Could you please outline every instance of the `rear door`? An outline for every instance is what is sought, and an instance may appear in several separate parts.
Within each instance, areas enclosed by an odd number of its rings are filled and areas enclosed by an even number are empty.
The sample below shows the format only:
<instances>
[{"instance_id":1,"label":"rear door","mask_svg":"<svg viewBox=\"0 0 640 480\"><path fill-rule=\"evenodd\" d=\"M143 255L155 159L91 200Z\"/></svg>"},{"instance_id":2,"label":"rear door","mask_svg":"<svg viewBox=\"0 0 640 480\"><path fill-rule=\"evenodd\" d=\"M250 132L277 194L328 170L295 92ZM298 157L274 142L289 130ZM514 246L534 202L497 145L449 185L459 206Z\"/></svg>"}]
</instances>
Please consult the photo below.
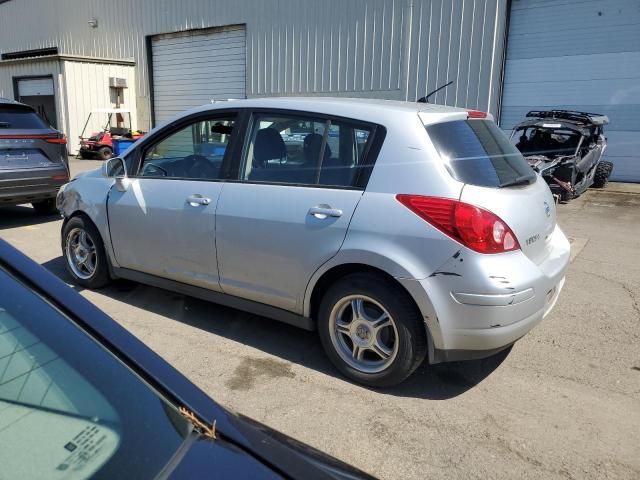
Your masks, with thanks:
<instances>
[{"instance_id":1,"label":"rear door","mask_svg":"<svg viewBox=\"0 0 640 480\"><path fill-rule=\"evenodd\" d=\"M231 158L230 145L236 121L236 113L224 113L188 121L154 141L141 145L140 163L128 189L120 193L114 186L109 194L108 209L111 238L117 262L121 267L219 291L215 243L215 211L222 187L226 162Z\"/></svg>"},{"instance_id":2,"label":"rear door","mask_svg":"<svg viewBox=\"0 0 640 480\"><path fill-rule=\"evenodd\" d=\"M221 195L216 216L216 235L221 287L226 293L293 311L300 311L304 290L313 272L337 253L343 243L350 220L361 197L371 156L367 154L375 129L371 125L297 112L276 112L260 111L252 115L237 182L227 183Z\"/></svg>"}]
</instances>

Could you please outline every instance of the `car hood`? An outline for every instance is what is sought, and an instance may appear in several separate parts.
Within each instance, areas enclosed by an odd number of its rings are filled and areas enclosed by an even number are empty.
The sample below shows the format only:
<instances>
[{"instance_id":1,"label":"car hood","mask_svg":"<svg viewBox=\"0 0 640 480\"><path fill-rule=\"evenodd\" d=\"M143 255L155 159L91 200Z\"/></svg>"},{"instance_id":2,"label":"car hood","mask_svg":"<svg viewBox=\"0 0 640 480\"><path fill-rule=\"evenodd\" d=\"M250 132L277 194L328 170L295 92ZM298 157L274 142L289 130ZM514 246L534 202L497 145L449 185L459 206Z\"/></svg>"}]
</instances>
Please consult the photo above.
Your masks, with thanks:
<instances>
[{"instance_id":1,"label":"car hood","mask_svg":"<svg viewBox=\"0 0 640 480\"><path fill-rule=\"evenodd\" d=\"M74 176L73 180L77 180L77 179L85 177L92 178L100 177L102 176L101 169L99 166L98 168L84 171L80 172Z\"/></svg>"},{"instance_id":2,"label":"car hood","mask_svg":"<svg viewBox=\"0 0 640 480\"><path fill-rule=\"evenodd\" d=\"M277 459L278 463L273 463L252 454L234 443L223 438L211 439L198 436L187 440L181 449L165 467L159 478L200 478L214 476L224 478L268 479L293 478L342 480L367 479L374 479L368 475L330 457L317 459L309 463L302 474L295 468L295 458L292 465L288 458ZM313 451L310 455L314 456L321 452ZM218 475L211 475L214 471ZM311 447L304 446L305 450ZM297 454L292 451L293 457Z\"/></svg>"}]
</instances>

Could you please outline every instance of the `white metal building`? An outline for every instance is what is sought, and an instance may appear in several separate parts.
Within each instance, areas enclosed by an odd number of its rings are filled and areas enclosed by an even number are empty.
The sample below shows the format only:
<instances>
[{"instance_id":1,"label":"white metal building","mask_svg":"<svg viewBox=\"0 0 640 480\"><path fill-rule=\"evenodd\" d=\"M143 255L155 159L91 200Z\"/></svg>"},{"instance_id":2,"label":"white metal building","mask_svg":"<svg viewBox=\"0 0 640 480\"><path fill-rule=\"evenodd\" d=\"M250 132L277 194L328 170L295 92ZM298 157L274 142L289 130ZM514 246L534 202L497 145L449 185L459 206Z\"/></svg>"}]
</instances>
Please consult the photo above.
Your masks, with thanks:
<instances>
[{"instance_id":1,"label":"white metal building","mask_svg":"<svg viewBox=\"0 0 640 480\"><path fill-rule=\"evenodd\" d=\"M216 99L274 95L339 95L414 100L452 79L455 83L431 98L433 102L491 111L507 130L531 108L561 107L609 114L609 158L615 162L614 178L640 182L640 120L632 114L640 110L640 1L636 0L303 0L146 0L109 2L108 9L100 0L0 0L0 52L5 60L0 60L0 96L19 98L28 87L43 88L37 82L49 77L53 83L57 125L73 139L78 136L78 118L86 117L87 110L110 106L109 76L126 80L124 107L136 112L137 127L144 130L184 109Z\"/></svg>"}]
</instances>

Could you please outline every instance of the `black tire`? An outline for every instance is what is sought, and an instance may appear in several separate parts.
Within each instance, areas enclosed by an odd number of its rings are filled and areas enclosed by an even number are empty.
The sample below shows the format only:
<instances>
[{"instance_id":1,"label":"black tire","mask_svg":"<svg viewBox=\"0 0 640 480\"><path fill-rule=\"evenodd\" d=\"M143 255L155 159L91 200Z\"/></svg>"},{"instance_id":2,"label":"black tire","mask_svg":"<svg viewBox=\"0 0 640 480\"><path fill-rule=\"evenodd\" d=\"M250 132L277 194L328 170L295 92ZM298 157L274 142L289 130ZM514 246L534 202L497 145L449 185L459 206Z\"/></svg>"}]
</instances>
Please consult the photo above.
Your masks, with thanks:
<instances>
[{"instance_id":1,"label":"black tire","mask_svg":"<svg viewBox=\"0 0 640 480\"><path fill-rule=\"evenodd\" d=\"M604 188L608 183L610 175L613 169L613 163L608 161L601 161L597 166L594 176L593 187L596 188Z\"/></svg>"},{"instance_id":2,"label":"black tire","mask_svg":"<svg viewBox=\"0 0 640 480\"><path fill-rule=\"evenodd\" d=\"M88 151L84 150L80 150L79 154L82 159L90 159L94 158L95 153Z\"/></svg>"},{"instance_id":3,"label":"black tire","mask_svg":"<svg viewBox=\"0 0 640 480\"><path fill-rule=\"evenodd\" d=\"M107 160L113 157L113 152L111 148L107 146L104 146L99 149L96 154L98 159L103 160Z\"/></svg>"},{"instance_id":4,"label":"black tire","mask_svg":"<svg viewBox=\"0 0 640 480\"><path fill-rule=\"evenodd\" d=\"M372 273L363 272L348 275L340 279L327 290L319 307L317 320L320 339L326 354L339 371L352 380L370 387L389 387L401 383L424 361L427 351L427 342L425 326L420 313L410 296L399 286L383 276ZM331 336L331 313L335 306L347 297L353 295L364 295L374 300L383 306L394 320L397 332L398 349L394 359L385 369L376 373L364 372L353 367L343 360L333 343Z\"/></svg>"},{"instance_id":5,"label":"black tire","mask_svg":"<svg viewBox=\"0 0 640 480\"><path fill-rule=\"evenodd\" d=\"M52 215L58 213L56 206L56 202L55 198L50 198L45 200L37 202L32 203L32 206L38 214L45 215Z\"/></svg>"},{"instance_id":6,"label":"black tire","mask_svg":"<svg viewBox=\"0 0 640 480\"><path fill-rule=\"evenodd\" d=\"M81 216L74 216L64 224L62 231L61 245L66 268L75 283L82 287L91 289L100 288L108 284L111 280L109 272L108 260L105 253L104 245L99 232L93 223L87 217ZM74 270L70 263L69 253L67 250L67 245L71 233L78 229L84 231L95 248L95 269L92 274L87 278L80 277Z\"/></svg>"},{"instance_id":7,"label":"black tire","mask_svg":"<svg viewBox=\"0 0 640 480\"><path fill-rule=\"evenodd\" d=\"M572 199L576 197L574 193L566 191L567 190L562 190L560 194L560 202L565 203L567 203Z\"/></svg>"}]
</instances>

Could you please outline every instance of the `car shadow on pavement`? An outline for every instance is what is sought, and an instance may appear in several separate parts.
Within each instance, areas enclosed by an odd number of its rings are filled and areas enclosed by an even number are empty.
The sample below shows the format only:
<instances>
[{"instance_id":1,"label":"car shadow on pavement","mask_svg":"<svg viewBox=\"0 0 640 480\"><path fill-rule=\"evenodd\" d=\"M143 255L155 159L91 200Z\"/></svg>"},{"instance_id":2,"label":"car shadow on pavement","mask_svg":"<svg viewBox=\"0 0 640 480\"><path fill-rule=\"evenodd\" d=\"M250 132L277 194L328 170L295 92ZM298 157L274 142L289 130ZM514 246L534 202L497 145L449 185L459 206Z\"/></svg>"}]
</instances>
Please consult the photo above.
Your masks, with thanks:
<instances>
[{"instance_id":1,"label":"car shadow on pavement","mask_svg":"<svg viewBox=\"0 0 640 480\"><path fill-rule=\"evenodd\" d=\"M184 295L119 279L107 287L94 291L110 298L170 319L251 347L272 355L348 382L333 366L324 353L316 333L307 331L273 320ZM453 398L476 386L500 366L509 353L509 349L487 359L481 360L432 365L425 362L403 383L395 387L375 390L386 395L442 400ZM66 283L71 285L71 278L66 269L62 255L42 265ZM80 287L74 286L75 291L83 291Z\"/></svg>"},{"instance_id":2,"label":"car shadow on pavement","mask_svg":"<svg viewBox=\"0 0 640 480\"><path fill-rule=\"evenodd\" d=\"M60 220L60 215L58 214L47 215L39 214L30 206L13 206L9 207L0 207L0 230L40 224Z\"/></svg>"}]
</instances>

